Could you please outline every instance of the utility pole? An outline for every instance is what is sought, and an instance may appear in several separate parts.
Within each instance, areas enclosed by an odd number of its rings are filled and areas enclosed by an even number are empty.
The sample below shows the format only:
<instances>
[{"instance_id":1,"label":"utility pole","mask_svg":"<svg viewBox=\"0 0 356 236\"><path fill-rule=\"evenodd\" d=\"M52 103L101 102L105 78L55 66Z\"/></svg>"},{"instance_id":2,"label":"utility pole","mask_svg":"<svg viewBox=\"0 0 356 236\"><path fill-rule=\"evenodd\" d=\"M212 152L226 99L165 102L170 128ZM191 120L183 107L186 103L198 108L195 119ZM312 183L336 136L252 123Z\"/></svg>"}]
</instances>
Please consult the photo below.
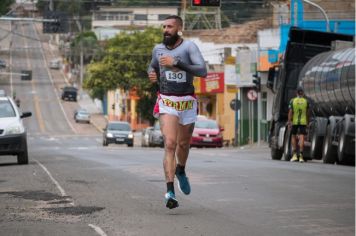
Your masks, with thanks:
<instances>
[{"instance_id":1,"label":"utility pole","mask_svg":"<svg viewBox=\"0 0 356 236\"><path fill-rule=\"evenodd\" d=\"M186 0L182 0L182 5L181 3L182 8L181 6L182 10L182 14L183 26L183 30L185 30L185 22L186 8Z\"/></svg>"},{"instance_id":2,"label":"utility pole","mask_svg":"<svg viewBox=\"0 0 356 236\"><path fill-rule=\"evenodd\" d=\"M10 59L11 71L12 73L12 46L13 38L12 29L13 31L12 26L12 21L10 21L10 30L11 34L10 38L9 49ZM11 72L10 77L10 93L12 97L13 95L13 76Z\"/></svg>"},{"instance_id":3,"label":"utility pole","mask_svg":"<svg viewBox=\"0 0 356 236\"><path fill-rule=\"evenodd\" d=\"M83 40L82 36L83 38L82 32L83 34L83 28L80 19L80 14L79 16L79 20L76 21L79 30L80 44L80 82L79 93L79 97L82 98L83 88L83 63L84 65L83 60Z\"/></svg>"},{"instance_id":4,"label":"utility pole","mask_svg":"<svg viewBox=\"0 0 356 236\"><path fill-rule=\"evenodd\" d=\"M49 5L49 10L52 11L54 10L54 7L53 0L50 0Z\"/></svg>"}]
</instances>

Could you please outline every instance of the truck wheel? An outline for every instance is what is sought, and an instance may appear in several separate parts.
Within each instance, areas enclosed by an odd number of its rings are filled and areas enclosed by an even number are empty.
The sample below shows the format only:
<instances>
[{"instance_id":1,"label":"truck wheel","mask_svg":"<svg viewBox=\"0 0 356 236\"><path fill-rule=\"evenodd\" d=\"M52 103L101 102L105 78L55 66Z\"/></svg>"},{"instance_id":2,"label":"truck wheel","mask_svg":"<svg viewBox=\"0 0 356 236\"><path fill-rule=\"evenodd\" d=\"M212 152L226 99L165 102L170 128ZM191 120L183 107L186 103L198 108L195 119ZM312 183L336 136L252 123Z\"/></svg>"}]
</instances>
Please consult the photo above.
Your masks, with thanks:
<instances>
[{"instance_id":1,"label":"truck wheel","mask_svg":"<svg viewBox=\"0 0 356 236\"><path fill-rule=\"evenodd\" d=\"M319 127L317 123L317 121L316 120L313 124L313 125L310 130L310 132L312 132L311 144L310 149L310 158L320 160L322 157L322 149L321 149L323 141L322 137L320 137L318 132L320 128Z\"/></svg>"},{"instance_id":2,"label":"truck wheel","mask_svg":"<svg viewBox=\"0 0 356 236\"><path fill-rule=\"evenodd\" d=\"M324 163L330 164L334 164L336 162L336 158L337 152L336 154L336 149L332 144L332 132L334 128L332 124L330 122L327 127L326 135L324 139L323 148L322 158Z\"/></svg>"},{"instance_id":3,"label":"truck wheel","mask_svg":"<svg viewBox=\"0 0 356 236\"><path fill-rule=\"evenodd\" d=\"M17 156L17 160L18 164L22 165L23 164L28 164L28 153L27 146L27 142L26 140L24 146L24 151L18 154Z\"/></svg>"},{"instance_id":4,"label":"truck wheel","mask_svg":"<svg viewBox=\"0 0 356 236\"><path fill-rule=\"evenodd\" d=\"M344 127L342 127L341 132L339 136L339 141L337 151L338 163L342 165L354 165L354 158L352 158L352 156L345 153L345 148L347 140L347 138Z\"/></svg>"},{"instance_id":5,"label":"truck wheel","mask_svg":"<svg viewBox=\"0 0 356 236\"><path fill-rule=\"evenodd\" d=\"M283 148L283 159L286 161L290 161L291 157L291 133L290 129L288 129L285 136Z\"/></svg>"},{"instance_id":6,"label":"truck wheel","mask_svg":"<svg viewBox=\"0 0 356 236\"><path fill-rule=\"evenodd\" d=\"M279 149L271 147L271 156L273 160L281 160L281 159L283 155L283 151Z\"/></svg>"}]
</instances>

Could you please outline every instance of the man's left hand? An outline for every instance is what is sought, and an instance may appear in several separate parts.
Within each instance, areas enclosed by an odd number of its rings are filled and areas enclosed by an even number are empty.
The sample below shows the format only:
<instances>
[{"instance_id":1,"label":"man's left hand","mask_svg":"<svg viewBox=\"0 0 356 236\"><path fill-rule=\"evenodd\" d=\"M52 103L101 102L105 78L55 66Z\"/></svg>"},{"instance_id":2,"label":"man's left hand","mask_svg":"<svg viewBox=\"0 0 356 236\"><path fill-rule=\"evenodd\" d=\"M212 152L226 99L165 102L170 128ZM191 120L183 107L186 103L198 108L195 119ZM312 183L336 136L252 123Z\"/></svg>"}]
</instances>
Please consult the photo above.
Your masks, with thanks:
<instances>
[{"instance_id":1,"label":"man's left hand","mask_svg":"<svg viewBox=\"0 0 356 236\"><path fill-rule=\"evenodd\" d=\"M172 56L166 55L164 55L160 57L159 60L159 64L162 66L172 67L173 66L174 58Z\"/></svg>"}]
</instances>

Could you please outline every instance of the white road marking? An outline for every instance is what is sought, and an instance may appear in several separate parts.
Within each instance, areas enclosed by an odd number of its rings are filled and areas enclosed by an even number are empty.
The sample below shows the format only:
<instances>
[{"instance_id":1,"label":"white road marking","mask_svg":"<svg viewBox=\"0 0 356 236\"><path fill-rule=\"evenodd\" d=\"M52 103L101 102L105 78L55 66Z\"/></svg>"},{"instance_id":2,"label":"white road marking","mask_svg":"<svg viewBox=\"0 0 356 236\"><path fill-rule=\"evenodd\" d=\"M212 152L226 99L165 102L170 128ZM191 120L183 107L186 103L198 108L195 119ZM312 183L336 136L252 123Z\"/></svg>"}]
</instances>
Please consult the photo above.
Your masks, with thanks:
<instances>
[{"instance_id":1,"label":"white road marking","mask_svg":"<svg viewBox=\"0 0 356 236\"><path fill-rule=\"evenodd\" d=\"M55 86L51 73L48 67L49 66L45 66L46 69L52 85L53 91L54 89L54 94L55 94L60 107L68 124L75 134L77 134L77 131L71 123L68 118L66 112L65 112L60 100L59 95L56 93ZM41 45L40 50L44 61L47 62L43 48L42 42ZM38 40L40 41L39 37L37 33L37 31L34 27L34 33L35 31ZM33 24L32 25L33 27Z\"/></svg>"},{"instance_id":2,"label":"white road marking","mask_svg":"<svg viewBox=\"0 0 356 236\"><path fill-rule=\"evenodd\" d=\"M68 195L66 193L64 190L52 175L44 165L42 164L37 160L34 161L45 171L52 181L56 186L63 197Z\"/></svg>"},{"instance_id":3,"label":"white road marking","mask_svg":"<svg viewBox=\"0 0 356 236\"><path fill-rule=\"evenodd\" d=\"M72 201L70 203L70 205L74 206L75 205L73 199L69 199L69 198L65 191L60 185L56 179L55 179L47 168L37 160L34 160L46 173L55 185L59 191L62 197L68 197L66 200ZM61 109L69 125L74 132L77 133L76 131L69 121L69 120L60 101L57 93L55 93ZM99 227L92 224L87 225L92 228L101 236L107 236L107 234ZM54 89L54 83L50 72L47 66L47 71L49 75L49 76ZM44 60L46 61L46 59L43 51L42 44L41 45L41 53ZM36 33L37 38L39 38L37 34ZM36 28L35 31L37 33ZM11 56L10 59L11 61Z\"/></svg>"},{"instance_id":4,"label":"white road marking","mask_svg":"<svg viewBox=\"0 0 356 236\"><path fill-rule=\"evenodd\" d=\"M45 171L52 181L56 186L63 197L64 197L68 196L64 190L60 185L56 179L55 179L46 167L37 160L34 161ZM97 226L92 224L88 224L88 226L92 228L101 236L107 236L107 235L101 228ZM65 199L72 202L68 203L73 206L75 205L73 199L66 198L68 199Z\"/></svg>"},{"instance_id":5,"label":"white road marking","mask_svg":"<svg viewBox=\"0 0 356 236\"><path fill-rule=\"evenodd\" d=\"M68 149L73 150L86 150L93 149L93 147L89 148L90 147L72 147Z\"/></svg>"},{"instance_id":6,"label":"white road marking","mask_svg":"<svg viewBox=\"0 0 356 236\"><path fill-rule=\"evenodd\" d=\"M92 228L101 236L107 236L107 235L101 228L97 226L92 224L88 224L88 226Z\"/></svg>"}]
</instances>

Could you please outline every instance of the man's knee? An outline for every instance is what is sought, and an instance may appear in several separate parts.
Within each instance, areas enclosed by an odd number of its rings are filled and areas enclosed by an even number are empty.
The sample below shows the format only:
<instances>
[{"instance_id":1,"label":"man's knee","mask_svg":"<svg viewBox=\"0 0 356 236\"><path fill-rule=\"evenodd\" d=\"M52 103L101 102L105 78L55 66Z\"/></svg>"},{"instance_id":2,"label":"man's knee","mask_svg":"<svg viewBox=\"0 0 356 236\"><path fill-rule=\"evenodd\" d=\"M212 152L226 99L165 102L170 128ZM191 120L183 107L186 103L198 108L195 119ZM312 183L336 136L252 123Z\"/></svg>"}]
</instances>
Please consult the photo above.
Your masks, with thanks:
<instances>
[{"instance_id":1,"label":"man's knee","mask_svg":"<svg viewBox=\"0 0 356 236\"><path fill-rule=\"evenodd\" d=\"M190 145L190 142L189 142L185 140L184 141L180 141L178 142L178 146L179 148L184 150L189 149Z\"/></svg>"},{"instance_id":2,"label":"man's knee","mask_svg":"<svg viewBox=\"0 0 356 236\"><path fill-rule=\"evenodd\" d=\"M175 151L177 144L177 142L175 140L171 139L166 139L165 142L165 147L168 151L169 150Z\"/></svg>"}]
</instances>

